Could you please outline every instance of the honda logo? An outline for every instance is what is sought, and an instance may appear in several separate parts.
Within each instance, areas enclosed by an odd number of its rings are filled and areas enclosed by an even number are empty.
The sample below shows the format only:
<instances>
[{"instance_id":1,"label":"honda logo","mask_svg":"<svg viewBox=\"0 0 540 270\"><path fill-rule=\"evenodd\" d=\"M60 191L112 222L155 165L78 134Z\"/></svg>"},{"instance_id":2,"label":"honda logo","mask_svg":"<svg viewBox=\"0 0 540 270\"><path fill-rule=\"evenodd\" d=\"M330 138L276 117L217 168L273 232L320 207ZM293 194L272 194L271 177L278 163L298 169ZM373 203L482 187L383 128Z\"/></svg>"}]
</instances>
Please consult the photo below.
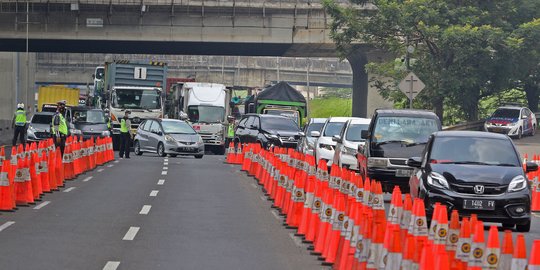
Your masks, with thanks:
<instances>
[{"instance_id":1,"label":"honda logo","mask_svg":"<svg viewBox=\"0 0 540 270\"><path fill-rule=\"evenodd\" d=\"M477 194L482 194L484 193L484 189L485 189L483 185L475 185L474 188L474 192Z\"/></svg>"}]
</instances>

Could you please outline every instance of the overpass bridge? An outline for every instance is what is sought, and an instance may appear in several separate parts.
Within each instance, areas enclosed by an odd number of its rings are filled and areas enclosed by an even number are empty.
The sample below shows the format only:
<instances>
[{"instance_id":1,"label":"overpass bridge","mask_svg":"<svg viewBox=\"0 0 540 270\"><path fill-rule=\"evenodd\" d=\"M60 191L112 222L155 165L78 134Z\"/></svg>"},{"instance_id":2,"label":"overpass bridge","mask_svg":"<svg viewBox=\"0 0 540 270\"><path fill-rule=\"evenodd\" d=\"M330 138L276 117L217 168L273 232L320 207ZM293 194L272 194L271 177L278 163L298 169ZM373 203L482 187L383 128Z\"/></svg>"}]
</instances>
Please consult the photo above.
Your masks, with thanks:
<instances>
[{"instance_id":1,"label":"overpass bridge","mask_svg":"<svg viewBox=\"0 0 540 270\"><path fill-rule=\"evenodd\" d=\"M110 53L135 54L194 55L258 56L303 57L335 57L335 47L329 36L329 18L320 4L305 0L288 1L280 0L79 0L34 0L22 1L0 0L0 51L13 52L31 52L26 54L4 53L0 56L0 63L10 68L0 71L0 79L9 82L0 87L0 102L13 105L22 101L30 104L33 98L33 84L36 80L36 52L63 53ZM368 78L363 66L368 62L385 56L359 43L356 52L347 57L353 73L353 116L367 116ZM0 115L11 115L13 107L5 106L0 111ZM374 6L366 5L357 8L373 11Z\"/></svg>"}]
</instances>

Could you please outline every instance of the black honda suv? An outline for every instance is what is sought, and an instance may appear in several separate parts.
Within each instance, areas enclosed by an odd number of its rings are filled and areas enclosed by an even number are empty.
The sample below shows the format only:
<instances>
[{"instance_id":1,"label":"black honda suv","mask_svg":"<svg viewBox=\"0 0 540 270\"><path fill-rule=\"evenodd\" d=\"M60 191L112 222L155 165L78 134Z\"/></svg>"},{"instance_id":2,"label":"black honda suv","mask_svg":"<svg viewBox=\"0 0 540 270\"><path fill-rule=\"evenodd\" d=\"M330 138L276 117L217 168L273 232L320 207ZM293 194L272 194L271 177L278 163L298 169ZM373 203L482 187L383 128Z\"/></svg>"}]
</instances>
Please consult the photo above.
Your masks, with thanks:
<instances>
[{"instance_id":1,"label":"black honda suv","mask_svg":"<svg viewBox=\"0 0 540 270\"><path fill-rule=\"evenodd\" d=\"M438 202L447 206L449 210L458 210L460 216L468 216L473 213L478 215L479 219L489 222L501 222L505 228L516 226L517 231L526 232L530 230L531 220L531 191L529 182L521 164L519 155L511 139L505 135L474 131L441 131L431 135L424 151L422 157L412 157L406 162L409 166L417 168L409 180L412 198L424 199L427 217L431 217L434 210L434 205ZM538 165L528 161L525 168L526 172L538 170Z\"/></svg>"},{"instance_id":2,"label":"black honda suv","mask_svg":"<svg viewBox=\"0 0 540 270\"><path fill-rule=\"evenodd\" d=\"M260 143L264 148L268 148L272 146L278 146L290 148L296 148L299 140L304 134L298 126L296 122L289 118L275 115L257 114L247 114L243 116L235 130L235 143Z\"/></svg>"}]
</instances>

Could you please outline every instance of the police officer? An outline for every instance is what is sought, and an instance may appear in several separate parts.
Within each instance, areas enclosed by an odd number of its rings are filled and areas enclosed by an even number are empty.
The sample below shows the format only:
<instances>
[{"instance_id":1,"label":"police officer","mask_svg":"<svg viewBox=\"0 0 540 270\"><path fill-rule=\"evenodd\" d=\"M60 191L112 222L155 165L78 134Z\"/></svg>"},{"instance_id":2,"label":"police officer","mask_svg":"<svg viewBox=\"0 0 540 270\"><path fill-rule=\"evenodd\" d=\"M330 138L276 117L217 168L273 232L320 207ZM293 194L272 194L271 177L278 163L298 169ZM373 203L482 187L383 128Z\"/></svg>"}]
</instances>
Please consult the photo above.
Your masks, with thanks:
<instances>
[{"instance_id":1,"label":"police officer","mask_svg":"<svg viewBox=\"0 0 540 270\"><path fill-rule=\"evenodd\" d=\"M111 129L111 124L110 113L108 109L104 109L106 110L104 111L106 116L107 127L110 131Z\"/></svg>"},{"instance_id":2,"label":"police officer","mask_svg":"<svg viewBox=\"0 0 540 270\"><path fill-rule=\"evenodd\" d=\"M17 109L14 115L12 123L12 127L14 128L14 134L12 142L12 146L16 146L17 142L17 138L19 138L21 143L24 145L25 144L26 130L26 120L27 122L26 112L24 109L24 104L20 103L17 105Z\"/></svg>"},{"instance_id":3,"label":"police officer","mask_svg":"<svg viewBox=\"0 0 540 270\"><path fill-rule=\"evenodd\" d=\"M228 121L228 126L226 139L225 143L225 147L228 147L230 142L232 142L234 139L234 122L235 118L233 116L229 116L227 117Z\"/></svg>"},{"instance_id":4,"label":"police officer","mask_svg":"<svg viewBox=\"0 0 540 270\"><path fill-rule=\"evenodd\" d=\"M126 109L124 117L120 120L120 144L119 155L121 159L123 159L125 154L125 158L128 159L130 158L130 154L131 136L132 138L131 129L131 123L129 119L129 115L131 112L127 110Z\"/></svg>"},{"instance_id":5,"label":"police officer","mask_svg":"<svg viewBox=\"0 0 540 270\"><path fill-rule=\"evenodd\" d=\"M57 104L57 110L55 114L52 119L51 126L51 133L55 143L56 147L59 147L63 157L65 147L66 139L68 132L68 126L66 120L64 116L65 112L65 102L60 100Z\"/></svg>"}]
</instances>

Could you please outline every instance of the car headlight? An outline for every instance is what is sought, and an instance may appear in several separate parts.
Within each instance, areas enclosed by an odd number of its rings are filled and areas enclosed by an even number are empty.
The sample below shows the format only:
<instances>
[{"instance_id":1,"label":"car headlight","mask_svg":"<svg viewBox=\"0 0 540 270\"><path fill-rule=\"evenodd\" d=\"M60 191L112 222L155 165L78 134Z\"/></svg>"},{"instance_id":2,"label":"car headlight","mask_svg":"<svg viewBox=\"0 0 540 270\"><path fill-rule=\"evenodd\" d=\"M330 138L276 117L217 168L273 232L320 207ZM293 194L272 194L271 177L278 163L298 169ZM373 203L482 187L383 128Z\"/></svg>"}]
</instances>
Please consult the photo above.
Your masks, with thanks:
<instances>
[{"instance_id":1,"label":"car headlight","mask_svg":"<svg viewBox=\"0 0 540 270\"><path fill-rule=\"evenodd\" d=\"M347 154L355 156L357 154L357 150L356 149L344 146L342 146L342 151L346 153Z\"/></svg>"},{"instance_id":2,"label":"car headlight","mask_svg":"<svg viewBox=\"0 0 540 270\"><path fill-rule=\"evenodd\" d=\"M384 158L371 158L371 156L368 160L367 166L370 167L387 167L388 165L388 160Z\"/></svg>"},{"instance_id":3,"label":"car headlight","mask_svg":"<svg viewBox=\"0 0 540 270\"><path fill-rule=\"evenodd\" d=\"M264 136L269 139L274 139L276 140L280 138L276 135L272 134L268 134L264 133Z\"/></svg>"},{"instance_id":4,"label":"car headlight","mask_svg":"<svg viewBox=\"0 0 540 270\"><path fill-rule=\"evenodd\" d=\"M508 192L514 192L522 190L525 188L526 188L527 184L526 179L521 175L517 175L519 176L514 177L510 183L508 187Z\"/></svg>"},{"instance_id":5,"label":"car headlight","mask_svg":"<svg viewBox=\"0 0 540 270\"><path fill-rule=\"evenodd\" d=\"M428 184L432 186L440 188L444 188L449 189L449 185L447 181L444 176L440 174L435 172L432 172L428 175L427 180Z\"/></svg>"},{"instance_id":6,"label":"car headlight","mask_svg":"<svg viewBox=\"0 0 540 270\"><path fill-rule=\"evenodd\" d=\"M319 146L321 149L325 149L331 151L335 150L334 149L334 147L333 146L328 144L320 143Z\"/></svg>"},{"instance_id":7,"label":"car headlight","mask_svg":"<svg viewBox=\"0 0 540 270\"><path fill-rule=\"evenodd\" d=\"M507 124L507 126L514 126L518 124L518 121L514 122L512 122Z\"/></svg>"},{"instance_id":8,"label":"car headlight","mask_svg":"<svg viewBox=\"0 0 540 270\"><path fill-rule=\"evenodd\" d=\"M110 136L110 132L108 131L103 131L101 134L101 136L106 136L104 137Z\"/></svg>"},{"instance_id":9,"label":"car headlight","mask_svg":"<svg viewBox=\"0 0 540 270\"><path fill-rule=\"evenodd\" d=\"M167 142L175 142L175 140L172 136L168 135L164 135L166 136L164 137Z\"/></svg>"},{"instance_id":10,"label":"car headlight","mask_svg":"<svg viewBox=\"0 0 540 270\"><path fill-rule=\"evenodd\" d=\"M76 135L81 135L82 133L82 131L77 129L71 129L70 132L71 134Z\"/></svg>"}]
</instances>

